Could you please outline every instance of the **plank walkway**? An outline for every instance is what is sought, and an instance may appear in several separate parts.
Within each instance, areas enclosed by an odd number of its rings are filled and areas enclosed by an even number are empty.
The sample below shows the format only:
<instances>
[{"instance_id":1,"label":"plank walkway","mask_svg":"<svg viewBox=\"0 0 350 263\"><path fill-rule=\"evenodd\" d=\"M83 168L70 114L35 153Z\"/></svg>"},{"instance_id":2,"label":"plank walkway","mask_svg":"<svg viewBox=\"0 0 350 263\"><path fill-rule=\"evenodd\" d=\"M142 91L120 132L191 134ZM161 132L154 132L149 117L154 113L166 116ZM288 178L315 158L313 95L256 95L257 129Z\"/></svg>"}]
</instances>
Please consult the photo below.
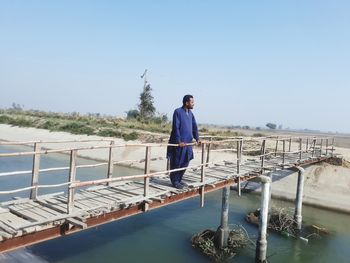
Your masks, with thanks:
<instances>
[{"instance_id":1,"label":"plank walkway","mask_svg":"<svg viewBox=\"0 0 350 263\"><path fill-rule=\"evenodd\" d=\"M150 209L155 209L176 202L200 195L204 198L204 193L218 190L226 186L236 184L239 176L241 182L272 171L282 169L283 163L286 169L316 163L326 160L330 155L314 152L314 157L309 153L304 153L301 161L299 153L289 154L283 157L281 154L264 156L263 164L264 170L262 171L262 160L261 156L253 157L246 157L238 169L236 163L227 161L211 164L205 168L205 181L201 182L201 168L188 169L183 180L188 186L180 190L171 186L168 175L150 178L148 196L144 197L144 180L130 180L110 183L77 190L74 197L74 206L71 212L67 214L67 207L68 197L63 192L49 195L39 196L35 199L23 198L0 203L0 253L8 251L79 231L115 220L140 213Z\"/></svg>"}]
</instances>

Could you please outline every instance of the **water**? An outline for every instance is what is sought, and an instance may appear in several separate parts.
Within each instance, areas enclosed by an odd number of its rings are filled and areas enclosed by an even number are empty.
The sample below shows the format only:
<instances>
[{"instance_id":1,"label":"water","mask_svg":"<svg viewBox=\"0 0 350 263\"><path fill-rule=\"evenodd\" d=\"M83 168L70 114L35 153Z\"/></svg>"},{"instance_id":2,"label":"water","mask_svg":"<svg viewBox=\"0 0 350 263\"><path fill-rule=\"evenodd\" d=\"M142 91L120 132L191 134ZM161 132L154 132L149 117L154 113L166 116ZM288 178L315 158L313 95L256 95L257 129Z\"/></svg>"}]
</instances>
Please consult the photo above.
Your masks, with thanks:
<instances>
[{"instance_id":1,"label":"water","mask_svg":"<svg viewBox=\"0 0 350 263\"><path fill-rule=\"evenodd\" d=\"M0 257L0 262L57 262L61 263L100 262L211 262L191 247L190 239L192 235L208 228L215 229L220 221L221 197L221 191L205 195L205 208L199 208L199 198L195 198L114 222L68 236L44 242ZM350 262L350 230L347 226L350 222L350 216L339 213L303 206L303 219L305 224L315 224L324 226L331 231L331 235L320 240L315 240L307 244L290 238L284 238L272 233L268 238L268 248L269 262L338 262ZM229 217L231 223L242 224L254 240L257 233L257 228L246 223L243 218L247 212L254 210L260 205L260 196L250 195L243 195L239 199L233 191L230 198L230 208ZM21 161L12 158L6 163L0 162L0 172L13 170L30 169L32 159L26 157ZM68 165L68 156L58 155L42 160L43 167L64 166ZM255 251L247 247L229 262L254 262ZM102 178L106 173L105 168L98 168L91 172L89 168L79 175L86 180L98 177ZM25 185L23 179L27 176L20 176L21 179L14 177L12 182L5 185L3 178L0 178L0 186L1 190L14 188L20 185ZM68 173L58 173L48 178L40 178L48 183L63 182ZM139 170L118 168L115 174L138 174ZM282 207L292 207L291 203L273 200L273 206ZM91 163L91 161L79 160L79 163ZM12 149L6 148L7 152Z\"/></svg>"}]
</instances>

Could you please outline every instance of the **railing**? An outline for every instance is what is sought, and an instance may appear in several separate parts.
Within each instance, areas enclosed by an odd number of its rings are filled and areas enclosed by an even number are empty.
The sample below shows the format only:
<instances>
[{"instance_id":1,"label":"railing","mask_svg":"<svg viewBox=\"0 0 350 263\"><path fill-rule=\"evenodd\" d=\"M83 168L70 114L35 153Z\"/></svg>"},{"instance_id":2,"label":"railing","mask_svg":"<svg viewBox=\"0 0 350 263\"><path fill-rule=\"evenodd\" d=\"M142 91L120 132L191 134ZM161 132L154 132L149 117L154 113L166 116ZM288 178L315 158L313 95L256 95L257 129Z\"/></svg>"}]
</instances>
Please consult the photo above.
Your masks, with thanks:
<instances>
[{"instance_id":1,"label":"railing","mask_svg":"<svg viewBox=\"0 0 350 263\"><path fill-rule=\"evenodd\" d=\"M229 162L235 165L235 172L230 175L235 176L239 186L241 178L241 168L244 163L244 157L248 160L251 154L260 160L260 168L257 174L262 174L267 170L279 167L283 169L292 163L286 162L286 157L290 155L297 155L297 162L301 162L304 155L311 153L311 158L333 155L334 149L334 138L298 137L267 137L253 138L233 137L229 138L225 137L222 138L212 137L202 141L200 150L201 156L201 162L197 165L192 165L188 167L170 170L168 163L165 171L151 172L151 161L164 160L167 158L160 156L151 158L152 148L159 147L178 147L178 144L167 144L163 143L157 144L117 144L113 141L101 139L100 140L44 141L6 142L0 142L0 146L19 145L33 145L33 151L8 153L1 153L0 157L10 157L33 156L32 170L4 172L0 173L0 177L31 174L31 186L5 191L0 191L0 195L12 194L30 190L29 198L35 200L38 198L38 189L43 188L53 188L67 186L68 199L67 204L67 213L73 213L75 190L82 187L105 184L109 185L114 182L129 180L144 180L144 197L146 201L149 196L150 178L163 176L173 172L189 169L200 169L199 188L200 186L201 206L204 206L204 193L205 187L206 169L212 165L225 164ZM108 149L108 161L95 164L77 165L77 158L79 151L86 150L96 150L99 149ZM41 156L52 153L68 153L70 156L69 166L40 169ZM76 181L77 169L98 167L100 166L107 166L107 174L105 179L85 181ZM145 158L138 160L125 160L115 161L113 149L127 148L130 147L143 147L145 150ZM69 170L69 180L65 183L45 185L38 185L40 172L64 171ZM112 177L114 165L138 163L144 163L144 172L141 174L128 176ZM55 149L45 149L42 145L49 144L98 142L96 141L109 143L107 145L102 145L75 147ZM213 162L210 162L210 153L223 151L233 153L233 157L229 161L225 160ZM270 167L266 165L266 159L273 159L279 160L281 157L281 163ZM148 210L148 205L145 201L143 209ZM190 143L183 147L195 146L195 143ZM292 149L293 143L294 145L297 150ZM213 149L214 146L219 148ZM286 148L288 143L288 151ZM240 194L240 186L238 189ZM216 138L220 140L213 140Z\"/></svg>"}]
</instances>

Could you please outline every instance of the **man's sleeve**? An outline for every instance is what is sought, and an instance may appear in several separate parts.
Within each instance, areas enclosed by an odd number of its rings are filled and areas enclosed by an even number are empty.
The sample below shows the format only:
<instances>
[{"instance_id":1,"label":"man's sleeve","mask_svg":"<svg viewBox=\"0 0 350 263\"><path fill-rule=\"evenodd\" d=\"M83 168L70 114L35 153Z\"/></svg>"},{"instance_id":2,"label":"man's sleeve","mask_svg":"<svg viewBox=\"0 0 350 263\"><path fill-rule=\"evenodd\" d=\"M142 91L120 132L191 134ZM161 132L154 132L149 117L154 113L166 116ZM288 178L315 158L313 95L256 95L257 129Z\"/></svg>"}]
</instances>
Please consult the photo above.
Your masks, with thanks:
<instances>
[{"instance_id":1,"label":"man's sleeve","mask_svg":"<svg viewBox=\"0 0 350 263\"><path fill-rule=\"evenodd\" d=\"M180 117L178 111L175 110L173 116L172 128L175 134L175 139L177 143L180 143L181 142L180 129Z\"/></svg>"},{"instance_id":2,"label":"man's sleeve","mask_svg":"<svg viewBox=\"0 0 350 263\"><path fill-rule=\"evenodd\" d=\"M193 137L198 143L199 137L198 129L197 124L194 116L192 113L192 125Z\"/></svg>"}]
</instances>

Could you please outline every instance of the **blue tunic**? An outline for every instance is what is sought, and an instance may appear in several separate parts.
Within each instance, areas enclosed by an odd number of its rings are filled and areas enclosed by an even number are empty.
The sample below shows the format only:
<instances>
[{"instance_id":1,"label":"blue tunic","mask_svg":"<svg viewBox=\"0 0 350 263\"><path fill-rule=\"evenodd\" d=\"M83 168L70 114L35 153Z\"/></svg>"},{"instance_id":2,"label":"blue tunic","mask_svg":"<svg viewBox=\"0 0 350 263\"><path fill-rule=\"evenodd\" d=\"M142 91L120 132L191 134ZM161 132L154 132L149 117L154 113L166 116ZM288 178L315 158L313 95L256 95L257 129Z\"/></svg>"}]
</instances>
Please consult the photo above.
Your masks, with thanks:
<instances>
[{"instance_id":1,"label":"blue tunic","mask_svg":"<svg viewBox=\"0 0 350 263\"><path fill-rule=\"evenodd\" d=\"M170 144L188 143L192 143L193 139L198 140L198 129L196 121L194 116L191 110L186 111L183 107L175 109L174 114L173 113L172 129L169 141ZM187 163L194 158L193 153L192 146L178 147L173 147L169 146L167 150L167 156L172 162L174 168L185 167L182 165Z\"/></svg>"}]
</instances>

